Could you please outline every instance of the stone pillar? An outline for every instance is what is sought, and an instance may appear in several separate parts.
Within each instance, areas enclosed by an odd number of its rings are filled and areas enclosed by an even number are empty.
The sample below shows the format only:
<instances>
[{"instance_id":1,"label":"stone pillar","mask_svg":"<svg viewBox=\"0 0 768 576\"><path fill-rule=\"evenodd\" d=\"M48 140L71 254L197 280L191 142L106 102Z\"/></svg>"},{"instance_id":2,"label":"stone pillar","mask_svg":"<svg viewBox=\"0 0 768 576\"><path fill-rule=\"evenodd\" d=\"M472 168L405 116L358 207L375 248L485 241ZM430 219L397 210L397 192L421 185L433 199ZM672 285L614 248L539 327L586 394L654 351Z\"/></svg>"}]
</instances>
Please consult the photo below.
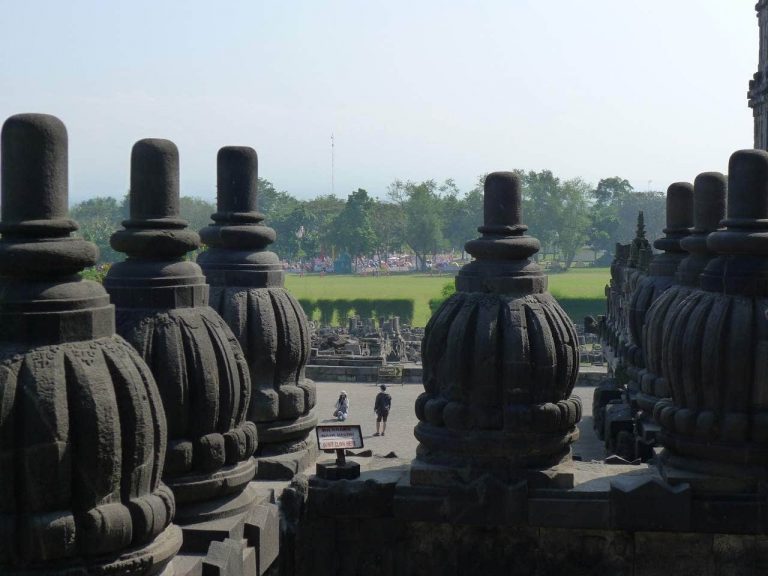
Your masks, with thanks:
<instances>
[{"instance_id":1,"label":"stone pillar","mask_svg":"<svg viewBox=\"0 0 768 576\"><path fill-rule=\"evenodd\" d=\"M247 364L236 338L225 322L208 304L208 287L199 265L185 259L187 253L199 247L199 238L179 216L179 168L177 147L168 140L146 139L136 143L132 149L131 167L130 217L111 238L112 247L128 255L128 259L112 266L104 283L117 308L118 332L136 348L152 369L159 386L168 423L169 440L163 477L174 493L178 507L176 519L184 530L184 552L206 552L211 539L221 540L229 536L237 538L238 522L256 499L255 488L248 485L254 476L256 464L252 456L256 448L257 434L255 424L245 420L252 392ZM217 521L216 530L210 525L213 520Z\"/></svg>"},{"instance_id":2,"label":"stone pillar","mask_svg":"<svg viewBox=\"0 0 768 576\"><path fill-rule=\"evenodd\" d=\"M416 401L417 426L414 434L420 442L411 475L411 484L467 483L486 475L501 481L569 482L553 467L570 462L570 446L578 437L577 423L581 416L581 400L570 396L577 378L579 355L575 326L547 290L547 276L531 258L540 248L538 240L525 234L527 227L522 222L521 183L512 172L489 173L485 182L484 202L485 222L479 229L483 237L466 243L466 250L477 259L463 267L456 278L456 291L431 318L425 332L422 349L424 393Z\"/></svg>"},{"instance_id":3,"label":"stone pillar","mask_svg":"<svg viewBox=\"0 0 768 576\"><path fill-rule=\"evenodd\" d=\"M10 117L2 127L2 220L0 224L0 497L0 571L3 575L96 574L152 575L161 573L181 547L181 530L170 523L174 512L174 497L161 480L167 441L167 430L160 395L149 368L131 346L115 334L115 310L101 284L80 279L79 272L97 262L98 250L93 244L71 235L79 226L68 218L67 161L67 133L63 124L54 116L27 114Z\"/></svg>"},{"instance_id":4,"label":"stone pillar","mask_svg":"<svg viewBox=\"0 0 768 576\"><path fill-rule=\"evenodd\" d=\"M690 230L693 225L693 186L686 182L678 182L670 185L667 191L666 202L666 225L663 237L654 241L654 247L661 252L653 257L648 269L648 274L639 279L631 295L628 305L628 324L630 340L626 356L627 374L630 380L629 386L630 394L639 390L639 372L644 366L642 347L642 333L647 312L653 302L674 283L677 268L687 254L680 244L681 240L690 234Z\"/></svg>"},{"instance_id":5,"label":"stone pillar","mask_svg":"<svg viewBox=\"0 0 768 576\"><path fill-rule=\"evenodd\" d=\"M765 241L768 228L768 152L744 149L731 155L728 173L728 208L723 230L712 232L707 239L707 248L720 255L709 263L700 277L700 289L693 291L666 319L664 376L669 384L672 399L659 401L654 408L654 416L662 427L661 440L666 449L662 457L662 469L670 482L685 480L698 489L711 491L756 490L768 477L768 397L766 393L766 335L768 331L765 303L768 296L768 247Z\"/></svg>"},{"instance_id":6,"label":"stone pillar","mask_svg":"<svg viewBox=\"0 0 768 576\"><path fill-rule=\"evenodd\" d=\"M680 240L680 246L689 254L678 264L674 284L654 301L648 310L643 331L643 351L646 369L640 372L640 389L636 397L636 402L645 415L651 416L654 405L658 400L669 396L668 384L663 376L663 364L667 351L664 341L668 328L667 319L689 294L699 287L699 277L708 264L716 255L707 248L707 236L719 228L720 222L725 216L725 207L727 191L727 181L724 175L716 172L709 172L698 175L694 183L693 201L694 205L694 226L690 234Z\"/></svg>"},{"instance_id":7,"label":"stone pillar","mask_svg":"<svg viewBox=\"0 0 768 576\"><path fill-rule=\"evenodd\" d=\"M264 217L257 211L257 154L251 147L223 147L218 154L217 212L211 216L214 223L201 231L202 240L210 247L197 258L211 286L211 304L231 327L245 354L253 387L249 418L257 424L259 433L258 468L257 476L261 479L290 479L315 461L317 451L313 432L318 418L313 410L316 402L315 384L305 377L305 366L310 356L310 332L306 317L299 303L284 287L284 272L276 254L267 249L276 239L275 231L263 224Z\"/></svg>"},{"instance_id":8,"label":"stone pillar","mask_svg":"<svg viewBox=\"0 0 768 576\"><path fill-rule=\"evenodd\" d=\"M749 84L748 102L753 111L754 123L754 146L758 149L768 149L768 0L759 0L755 7L757 12L759 27L759 58L758 69Z\"/></svg>"}]
</instances>

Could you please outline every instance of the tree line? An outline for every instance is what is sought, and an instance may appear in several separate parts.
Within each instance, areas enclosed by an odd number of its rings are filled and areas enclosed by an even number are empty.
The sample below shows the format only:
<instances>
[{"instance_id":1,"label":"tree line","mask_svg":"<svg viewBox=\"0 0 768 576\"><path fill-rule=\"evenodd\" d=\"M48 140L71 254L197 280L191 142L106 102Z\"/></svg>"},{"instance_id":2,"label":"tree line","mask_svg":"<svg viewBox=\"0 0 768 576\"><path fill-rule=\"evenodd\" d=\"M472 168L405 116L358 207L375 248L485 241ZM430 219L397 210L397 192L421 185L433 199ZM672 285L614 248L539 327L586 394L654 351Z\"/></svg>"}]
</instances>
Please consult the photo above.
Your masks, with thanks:
<instances>
[{"instance_id":1,"label":"tree line","mask_svg":"<svg viewBox=\"0 0 768 576\"><path fill-rule=\"evenodd\" d=\"M378 256L382 259L403 252L414 253L422 266L436 254L449 251L462 253L465 242L478 236L477 229L483 221L483 184L485 176L480 176L472 189L461 191L453 180L416 182L396 180L388 187L385 198L376 198L360 187L345 199L332 195L320 195L310 200L301 200L284 191L278 191L268 180L259 178L259 209L266 217L265 223L277 231L277 240L272 248L284 259L295 261L346 254L353 258ZM595 187L580 179L560 179L547 169L539 172L517 170L523 185L523 217L530 233L542 242L540 257L556 259L565 270L571 266L578 252L586 246L609 262L615 242L627 242L633 237L638 210L644 210L647 235L651 240L659 236L664 225L665 205L663 192L636 192L627 180L618 177L604 178ZM72 206L71 216L80 223L82 236L99 245L102 262L115 262L123 257L109 246L109 237L129 215L127 195L121 200L111 197L96 197ZM181 215L197 230L209 224L216 205L204 199L182 196Z\"/></svg>"}]
</instances>

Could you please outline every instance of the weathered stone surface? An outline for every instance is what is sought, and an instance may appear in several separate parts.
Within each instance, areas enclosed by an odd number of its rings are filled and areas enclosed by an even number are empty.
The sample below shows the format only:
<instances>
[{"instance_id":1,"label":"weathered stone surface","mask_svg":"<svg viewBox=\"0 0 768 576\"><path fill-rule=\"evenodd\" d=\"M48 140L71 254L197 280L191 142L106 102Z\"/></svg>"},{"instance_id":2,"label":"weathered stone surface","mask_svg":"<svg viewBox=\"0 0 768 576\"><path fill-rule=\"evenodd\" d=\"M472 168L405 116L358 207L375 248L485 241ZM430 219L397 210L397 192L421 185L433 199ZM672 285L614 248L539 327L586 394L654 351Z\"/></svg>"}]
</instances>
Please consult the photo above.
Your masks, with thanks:
<instances>
[{"instance_id":1,"label":"weathered stone surface","mask_svg":"<svg viewBox=\"0 0 768 576\"><path fill-rule=\"evenodd\" d=\"M242 490L253 477L255 466L252 455L256 447L256 427L245 419L250 401L250 382L247 365L237 340L222 318L207 305L208 288L199 266L183 259L188 252L198 246L199 238L178 215L179 197L178 151L170 140L140 140L134 145L131 162L130 218L124 222L124 229L113 234L112 247L129 255L127 260L111 267L104 283L117 308L118 330L145 358L158 381L168 422L169 440L164 478L173 490L180 504L206 500Z\"/></svg>"},{"instance_id":2,"label":"weathered stone surface","mask_svg":"<svg viewBox=\"0 0 768 576\"><path fill-rule=\"evenodd\" d=\"M530 257L538 251L539 241L525 234L527 227L521 223L520 182L512 173L491 173L485 180L485 224L478 229L483 236L467 243L466 249L477 259L463 268L456 279L457 293L446 301L432 317L426 329L422 348L424 392L415 403L419 423L414 432L420 443L417 458L424 463L465 470L466 482L489 472L505 481L516 479L525 468L545 468L570 459L570 445L578 436L576 425L581 416L580 400L570 397L578 372L578 339L573 324L546 289L547 278Z\"/></svg>"},{"instance_id":3,"label":"weathered stone surface","mask_svg":"<svg viewBox=\"0 0 768 576\"><path fill-rule=\"evenodd\" d=\"M257 428L247 417L252 394L247 362L236 338L224 320L208 305L208 287L199 265L184 259L189 251L199 247L199 235L187 229L187 223L179 218L178 153L174 144L165 140L144 140L137 142L132 151L130 217L111 239L113 247L128 254L128 259L113 266L104 282L118 309L118 329L149 363L158 381L168 422L169 440L164 477L179 503L177 521L184 529L184 554L191 557L207 553L199 562L188 563L191 571L239 575L250 564L255 571L255 551L241 544L246 518L258 503L259 492L250 484L257 465L252 456L257 446Z\"/></svg>"},{"instance_id":4,"label":"weathered stone surface","mask_svg":"<svg viewBox=\"0 0 768 576\"><path fill-rule=\"evenodd\" d=\"M709 576L713 574L713 536L704 534L682 533L640 532L635 535L635 567L634 576L666 576L670 574L690 576Z\"/></svg>"},{"instance_id":5,"label":"weathered stone surface","mask_svg":"<svg viewBox=\"0 0 768 576\"><path fill-rule=\"evenodd\" d=\"M275 239L275 231L263 224L263 216L257 212L257 157L254 149L243 147L223 147L218 154L217 212L211 216L214 223L201 231L201 238L210 247L197 258L211 286L211 304L229 324L241 345L246 357L253 387L248 417L258 425L260 437L259 457L296 452L307 452L310 435L318 420L312 411L316 401L315 384L305 377L305 368L310 352L310 336L306 318L301 306L284 288L284 274L277 255L267 249ZM271 466L259 467L258 477L266 478Z\"/></svg>"},{"instance_id":6,"label":"weathered stone surface","mask_svg":"<svg viewBox=\"0 0 768 576\"><path fill-rule=\"evenodd\" d=\"M279 538L279 511L276 504L264 503L254 508L247 517L244 528L244 536L255 551L256 557L255 563L257 576L265 574L278 558L280 545Z\"/></svg>"},{"instance_id":7,"label":"weathered stone surface","mask_svg":"<svg viewBox=\"0 0 768 576\"><path fill-rule=\"evenodd\" d=\"M240 576L248 574L256 574L255 559L252 552L248 551L247 543L243 540L227 539L223 541L215 541L211 543L208 553L202 564L202 576Z\"/></svg>"},{"instance_id":8,"label":"weathered stone surface","mask_svg":"<svg viewBox=\"0 0 768 576\"><path fill-rule=\"evenodd\" d=\"M634 557L634 541L629 533L617 531L593 530L569 530L548 528L541 530L539 534L537 556L538 570L533 574L562 574L588 576L594 575L617 576L635 576L633 563Z\"/></svg>"},{"instance_id":9,"label":"weathered stone surface","mask_svg":"<svg viewBox=\"0 0 768 576\"><path fill-rule=\"evenodd\" d=\"M655 255L650 263L647 275L639 279L630 297L628 308L628 324L630 339L630 345L626 351L627 369L629 377L633 382L630 388L637 389L639 382L638 371L645 367L644 355L642 349L643 328L648 310L655 300L674 283L676 270L687 254L681 245L681 240L688 236L693 225L693 186L686 182L677 182L668 187L666 199L666 226L663 237L654 241L654 247L662 252Z\"/></svg>"},{"instance_id":10,"label":"weathered stone surface","mask_svg":"<svg viewBox=\"0 0 768 576\"><path fill-rule=\"evenodd\" d=\"M689 531L691 527L691 510L692 492L689 485L685 484L671 486L656 478L635 477L619 478L612 480L610 494L612 527L619 529L637 531L643 530L648 531L668 530Z\"/></svg>"},{"instance_id":11,"label":"weathered stone surface","mask_svg":"<svg viewBox=\"0 0 768 576\"><path fill-rule=\"evenodd\" d=\"M759 149L768 149L768 0L758 0L755 6L758 18L760 39L759 46L759 55L758 69L749 84L748 102L753 111L754 123L754 148Z\"/></svg>"},{"instance_id":12,"label":"weathered stone surface","mask_svg":"<svg viewBox=\"0 0 768 576\"><path fill-rule=\"evenodd\" d=\"M664 374L670 386L672 400L656 403L654 416L663 428L663 442L667 450L664 457L670 467L717 476L732 477L741 482L766 478L768 459L768 409L765 335L768 331L768 318L765 313L768 290L768 246L765 242L768 214L768 153L754 149L733 153L729 166L728 216L723 222L725 229L711 233L707 240L708 248L718 253L701 275L701 289L694 291L668 317L669 332L665 344L668 356Z\"/></svg>"},{"instance_id":13,"label":"weathered stone surface","mask_svg":"<svg viewBox=\"0 0 768 576\"><path fill-rule=\"evenodd\" d=\"M640 388L636 400L640 407L649 417L657 400L669 396L669 387L663 375L665 353L668 349L664 344L664 339L669 329L667 319L691 292L699 286L699 277L708 264L716 255L706 248L706 237L718 228L725 215L725 208L727 184L725 177L721 173L710 172L698 175L694 182L693 196L694 216L694 225L690 235L683 237L680 241L680 247L687 252L688 256L681 260L675 272L675 280L652 304L646 314L643 329L643 353L646 369L639 374ZM655 285L657 289L666 284L668 277L656 279Z\"/></svg>"},{"instance_id":14,"label":"weathered stone surface","mask_svg":"<svg viewBox=\"0 0 768 576\"><path fill-rule=\"evenodd\" d=\"M639 282L646 276L652 256L652 248L645 236L644 213L639 211L635 238L630 242L629 255L626 265L619 271L624 273L621 281L622 293L619 307L622 314L620 321L620 331L616 352L625 362L629 352L629 348L633 345L637 348L637 342L633 341L629 325L630 303L632 296Z\"/></svg>"},{"instance_id":15,"label":"weathered stone surface","mask_svg":"<svg viewBox=\"0 0 768 576\"><path fill-rule=\"evenodd\" d=\"M27 114L10 117L2 128L2 220L0 224L0 478L0 574L56 574L117 573L129 575L159 574L181 546L181 532L171 524L175 498L161 480L167 433L160 396L149 368L137 353L114 330L114 309L101 285L80 279L77 273L97 260L96 246L71 235L79 226L67 217L67 134L64 125L54 116Z\"/></svg>"}]
</instances>

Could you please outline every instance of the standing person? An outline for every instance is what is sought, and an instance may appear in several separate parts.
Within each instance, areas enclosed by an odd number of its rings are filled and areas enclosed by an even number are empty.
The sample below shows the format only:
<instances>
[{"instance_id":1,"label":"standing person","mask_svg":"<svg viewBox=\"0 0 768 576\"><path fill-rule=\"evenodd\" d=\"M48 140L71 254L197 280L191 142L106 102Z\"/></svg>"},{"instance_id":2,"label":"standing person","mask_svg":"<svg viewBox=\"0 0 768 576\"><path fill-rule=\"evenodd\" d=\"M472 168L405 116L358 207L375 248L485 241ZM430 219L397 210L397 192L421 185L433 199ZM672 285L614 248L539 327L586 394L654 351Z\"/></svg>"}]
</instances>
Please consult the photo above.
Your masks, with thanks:
<instances>
[{"instance_id":1,"label":"standing person","mask_svg":"<svg viewBox=\"0 0 768 576\"><path fill-rule=\"evenodd\" d=\"M346 391L341 391L340 395L336 403L333 414L339 421L343 421L347 419L348 415L349 407L349 400Z\"/></svg>"},{"instance_id":2,"label":"standing person","mask_svg":"<svg viewBox=\"0 0 768 576\"><path fill-rule=\"evenodd\" d=\"M386 391L386 385L382 384L380 387L381 391L377 395L375 399L374 412L377 416L376 425L376 432L373 436L384 436L385 434L387 420L391 405L391 396ZM381 427L381 434L379 431Z\"/></svg>"}]
</instances>

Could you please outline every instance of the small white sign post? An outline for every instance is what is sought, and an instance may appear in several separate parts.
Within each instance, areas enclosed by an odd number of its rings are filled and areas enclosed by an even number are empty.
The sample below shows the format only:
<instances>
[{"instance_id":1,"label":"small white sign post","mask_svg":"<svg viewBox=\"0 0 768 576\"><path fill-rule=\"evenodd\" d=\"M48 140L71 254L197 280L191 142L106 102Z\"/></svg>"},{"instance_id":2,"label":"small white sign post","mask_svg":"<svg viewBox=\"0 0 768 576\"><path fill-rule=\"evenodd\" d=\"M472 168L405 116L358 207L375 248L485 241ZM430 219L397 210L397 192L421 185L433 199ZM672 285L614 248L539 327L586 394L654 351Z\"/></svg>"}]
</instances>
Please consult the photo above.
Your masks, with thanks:
<instances>
[{"instance_id":1,"label":"small white sign post","mask_svg":"<svg viewBox=\"0 0 768 576\"><path fill-rule=\"evenodd\" d=\"M361 467L355 462L347 462L345 453L346 449L358 449L364 447L361 425L332 425L324 426L320 425L316 427L318 446L321 450L328 451L336 450L337 457L334 463L327 462L317 463L316 470L319 477L330 480L341 479L351 479L359 477Z\"/></svg>"}]
</instances>

